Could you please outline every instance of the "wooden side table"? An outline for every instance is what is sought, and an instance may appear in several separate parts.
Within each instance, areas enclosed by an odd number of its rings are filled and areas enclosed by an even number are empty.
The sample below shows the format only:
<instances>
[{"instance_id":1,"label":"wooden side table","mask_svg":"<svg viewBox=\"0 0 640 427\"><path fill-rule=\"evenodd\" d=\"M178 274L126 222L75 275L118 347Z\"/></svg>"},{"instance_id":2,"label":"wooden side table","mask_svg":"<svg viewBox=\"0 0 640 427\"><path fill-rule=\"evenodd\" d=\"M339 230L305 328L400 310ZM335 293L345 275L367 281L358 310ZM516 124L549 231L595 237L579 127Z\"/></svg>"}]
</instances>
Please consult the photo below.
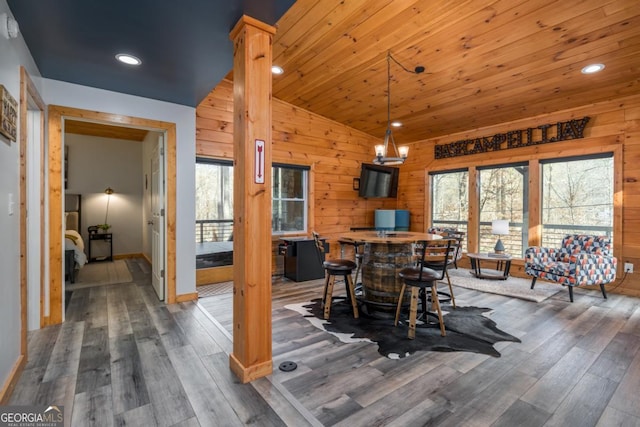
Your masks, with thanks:
<instances>
[{"instance_id":1,"label":"wooden side table","mask_svg":"<svg viewBox=\"0 0 640 427\"><path fill-rule=\"evenodd\" d=\"M510 255L481 253L468 253L467 255L471 263L472 273L475 277L483 279L504 280L508 278L512 258ZM496 269L482 269L480 263L481 261L490 262L496 262Z\"/></svg>"},{"instance_id":2,"label":"wooden side table","mask_svg":"<svg viewBox=\"0 0 640 427\"><path fill-rule=\"evenodd\" d=\"M89 233L88 256L88 262L103 261L112 261L113 259L112 237L112 233ZM109 248L109 256L104 256L92 257L92 243L95 241L102 241L108 244Z\"/></svg>"}]
</instances>

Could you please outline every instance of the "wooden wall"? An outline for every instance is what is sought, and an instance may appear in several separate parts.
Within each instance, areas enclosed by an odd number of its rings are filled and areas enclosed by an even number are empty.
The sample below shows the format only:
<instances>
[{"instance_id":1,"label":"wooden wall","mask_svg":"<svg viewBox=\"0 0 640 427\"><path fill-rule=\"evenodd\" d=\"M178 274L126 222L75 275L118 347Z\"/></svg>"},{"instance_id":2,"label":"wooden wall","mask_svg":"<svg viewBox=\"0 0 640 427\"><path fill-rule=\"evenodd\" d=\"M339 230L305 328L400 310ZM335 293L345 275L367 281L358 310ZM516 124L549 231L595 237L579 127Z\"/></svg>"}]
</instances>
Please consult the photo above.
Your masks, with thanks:
<instances>
[{"instance_id":1,"label":"wooden wall","mask_svg":"<svg viewBox=\"0 0 640 427\"><path fill-rule=\"evenodd\" d=\"M374 209L408 209L411 213L411 231L425 231L429 224L428 172L539 159L571 156L603 152L616 152L616 184L622 194L616 194L615 254L620 261L619 272L623 271L623 262L634 262L636 273L627 275L623 282L609 287L610 291L640 295L640 95L544 115L523 120L412 143L408 160L401 168L398 199L364 200L352 188L353 178L359 177L361 163L372 161L373 146L378 139L277 99L273 100L273 161L277 162L311 166L309 230L316 230L330 239L332 256L339 256L338 236L352 227L372 226ZM591 117L583 139L438 160L434 160L434 145L551 123L585 116ZM197 155L225 159L233 159L232 136L232 82L225 80L197 107ZM273 236L274 274L282 274L282 259L277 253L278 236ZM513 274L522 276L522 261L514 261ZM536 206L530 206L532 214L536 212Z\"/></svg>"},{"instance_id":2,"label":"wooden wall","mask_svg":"<svg viewBox=\"0 0 640 427\"><path fill-rule=\"evenodd\" d=\"M380 140L346 126L309 112L282 101L273 99L273 162L310 166L309 231L316 230L324 237L328 237L331 245L331 256L339 257L339 246L336 242L337 237L351 228L373 226L374 209L396 209L397 199L365 199L358 197L358 192L353 189L353 178L359 177L362 162L371 162L374 156L374 146ZM221 159L233 159L233 109L232 82L224 79L201 103L196 110L196 155ZM282 274L282 258L276 254L279 236L273 236L274 274Z\"/></svg>"},{"instance_id":3,"label":"wooden wall","mask_svg":"<svg viewBox=\"0 0 640 427\"><path fill-rule=\"evenodd\" d=\"M614 252L619 261L618 274L619 280L607 288L613 291L640 296L640 213L640 96L634 96L523 120L446 136L440 138L416 142L411 145L409 159L401 168L398 208L411 210L411 230L424 230L430 223L428 172L433 171L500 164L548 158L553 158L604 152L614 152L615 184L618 191L614 198ZM590 120L585 131L585 138L581 139L438 160L434 160L434 145L493 134L567 120L589 116ZM636 273L629 274L621 284L624 262L634 262ZM530 213L535 217L540 197L530 201ZM521 262L516 261L512 273L523 276ZM472 249L474 236L470 236L470 248ZM531 218L529 222L535 226L535 219ZM593 185L598 185L594 178Z\"/></svg>"}]
</instances>

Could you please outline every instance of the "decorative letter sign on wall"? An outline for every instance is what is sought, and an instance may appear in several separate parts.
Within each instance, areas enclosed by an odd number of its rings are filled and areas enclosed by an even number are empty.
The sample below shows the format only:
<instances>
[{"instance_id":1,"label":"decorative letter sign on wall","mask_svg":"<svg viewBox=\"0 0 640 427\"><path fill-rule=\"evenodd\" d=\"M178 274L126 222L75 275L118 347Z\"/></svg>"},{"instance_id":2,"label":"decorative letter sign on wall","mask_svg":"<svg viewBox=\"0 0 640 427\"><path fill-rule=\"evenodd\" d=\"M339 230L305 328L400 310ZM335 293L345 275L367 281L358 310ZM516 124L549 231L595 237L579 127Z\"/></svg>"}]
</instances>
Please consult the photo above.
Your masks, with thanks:
<instances>
[{"instance_id":1,"label":"decorative letter sign on wall","mask_svg":"<svg viewBox=\"0 0 640 427\"><path fill-rule=\"evenodd\" d=\"M542 125L532 128L510 131L491 136L465 140L461 140L447 144L435 145L434 159L439 159L496 151L575 139L579 139L584 138L584 130L590 118L584 117L580 119L573 119L566 122L558 122L554 124L548 124Z\"/></svg>"},{"instance_id":2,"label":"decorative letter sign on wall","mask_svg":"<svg viewBox=\"0 0 640 427\"><path fill-rule=\"evenodd\" d=\"M16 141L17 133L17 111L18 105L16 101L4 86L0 84L0 133L8 138L12 141Z\"/></svg>"},{"instance_id":3,"label":"decorative letter sign on wall","mask_svg":"<svg viewBox=\"0 0 640 427\"><path fill-rule=\"evenodd\" d=\"M255 183L260 184L264 184L264 180L265 170L264 171L265 163L265 141L263 140L255 139Z\"/></svg>"}]
</instances>

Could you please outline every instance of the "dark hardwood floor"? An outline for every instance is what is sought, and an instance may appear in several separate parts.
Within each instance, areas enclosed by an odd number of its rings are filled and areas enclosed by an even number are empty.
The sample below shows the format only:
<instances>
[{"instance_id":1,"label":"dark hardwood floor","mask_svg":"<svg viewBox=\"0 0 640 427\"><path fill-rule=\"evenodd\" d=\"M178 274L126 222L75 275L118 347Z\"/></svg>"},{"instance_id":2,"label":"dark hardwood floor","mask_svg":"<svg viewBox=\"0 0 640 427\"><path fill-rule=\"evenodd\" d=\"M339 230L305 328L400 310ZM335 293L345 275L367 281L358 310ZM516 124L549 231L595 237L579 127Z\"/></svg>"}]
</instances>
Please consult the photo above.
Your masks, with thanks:
<instances>
[{"instance_id":1,"label":"dark hardwood floor","mask_svg":"<svg viewBox=\"0 0 640 427\"><path fill-rule=\"evenodd\" d=\"M346 344L313 326L302 315L283 307L320 297L322 281L296 283L280 278L273 280L273 352L274 368L287 359L296 362L299 368L292 372L273 371L273 379L282 385L324 425L339 426L614 426L640 426L640 299L613 294L605 301L596 286L595 291L576 289L575 303L570 303L566 289L551 298L539 303L454 287L458 306L491 307L490 316L501 329L521 339L522 343L500 342L495 346L501 354L500 358L465 352L419 352L398 361L380 356L374 343ZM232 328L231 295L199 300L228 332Z\"/></svg>"},{"instance_id":2,"label":"dark hardwood floor","mask_svg":"<svg viewBox=\"0 0 640 427\"><path fill-rule=\"evenodd\" d=\"M419 352L398 361L381 356L372 342L346 344L314 326L300 314L284 306L320 297L322 281L296 283L279 277L273 279L273 376L240 385L228 368L228 355L231 351L232 294L224 294L169 306L158 301L150 283L149 269L144 261L128 260L134 282L79 290L73 293L64 324L29 333L29 361L9 404L56 404L65 406L65 424L81 426L194 426L271 425L384 426L640 426L640 299L611 294L605 301L598 292L576 290L575 303L570 303L565 291L538 303L455 287L457 305L492 307L491 317L499 328L521 339L522 343L502 342L495 345L502 357L463 352ZM295 361L299 367L291 372L278 371L278 365L285 360Z\"/></svg>"},{"instance_id":3,"label":"dark hardwood floor","mask_svg":"<svg viewBox=\"0 0 640 427\"><path fill-rule=\"evenodd\" d=\"M186 303L168 306L158 301L150 282L150 272L145 260L126 260L134 282L80 289L73 292L64 324L30 332L28 348L29 360L9 403L13 405L64 405L66 426L261 426L312 425L289 399L285 389L281 391L266 378L250 384L240 384L229 370L228 354L231 350L231 339L197 303Z\"/></svg>"}]
</instances>

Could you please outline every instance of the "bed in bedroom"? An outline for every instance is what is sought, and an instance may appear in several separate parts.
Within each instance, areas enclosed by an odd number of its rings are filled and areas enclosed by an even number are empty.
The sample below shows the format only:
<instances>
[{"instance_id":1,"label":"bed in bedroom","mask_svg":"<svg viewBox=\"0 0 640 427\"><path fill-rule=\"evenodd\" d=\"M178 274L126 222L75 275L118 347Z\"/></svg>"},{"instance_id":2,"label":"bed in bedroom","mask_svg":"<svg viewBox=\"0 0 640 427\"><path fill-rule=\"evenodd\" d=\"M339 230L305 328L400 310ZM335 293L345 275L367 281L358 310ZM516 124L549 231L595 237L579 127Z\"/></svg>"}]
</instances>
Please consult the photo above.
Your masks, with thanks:
<instances>
[{"instance_id":1,"label":"bed in bedroom","mask_svg":"<svg viewBox=\"0 0 640 427\"><path fill-rule=\"evenodd\" d=\"M84 265L87 261L84 242L80 233L81 219L81 195L77 194L65 194L65 264L65 279L71 283L75 282L76 271Z\"/></svg>"}]
</instances>

